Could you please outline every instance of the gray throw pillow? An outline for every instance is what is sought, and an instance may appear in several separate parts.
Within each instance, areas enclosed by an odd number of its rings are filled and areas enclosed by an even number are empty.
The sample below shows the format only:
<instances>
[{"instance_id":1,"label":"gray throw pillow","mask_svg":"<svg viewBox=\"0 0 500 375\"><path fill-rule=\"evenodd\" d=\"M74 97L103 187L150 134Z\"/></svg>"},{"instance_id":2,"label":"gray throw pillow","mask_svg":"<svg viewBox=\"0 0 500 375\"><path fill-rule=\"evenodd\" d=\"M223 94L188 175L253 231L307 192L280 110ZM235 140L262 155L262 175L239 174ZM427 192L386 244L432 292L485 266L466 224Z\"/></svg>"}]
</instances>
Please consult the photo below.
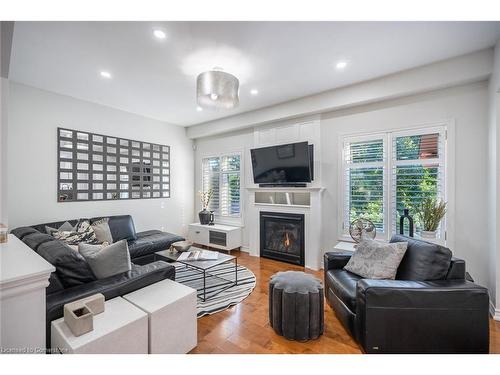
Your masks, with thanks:
<instances>
[{"instance_id":1,"label":"gray throw pillow","mask_svg":"<svg viewBox=\"0 0 500 375\"><path fill-rule=\"evenodd\" d=\"M52 227L46 226L45 227L46 233L50 235L53 235L53 232L64 231L76 231L76 229L77 225L74 226L72 225L67 221L66 221L58 228L57 229Z\"/></svg>"},{"instance_id":2,"label":"gray throw pillow","mask_svg":"<svg viewBox=\"0 0 500 375\"><path fill-rule=\"evenodd\" d=\"M108 244L112 244L113 240L112 236L108 222L109 218L103 218L101 219L96 221L92 223L92 228L94 231L98 242L101 243L107 242Z\"/></svg>"},{"instance_id":3,"label":"gray throw pillow","mask_svg":"<svg viewBox=\"0 0 500 375\"><path fill-rule=\"evenodd\" d=\"M373 240L364 240L357 245L357 249L351 257L344 269L367 279L395 279L398 267L402 260L406 251L408 243L406 242L384 243Z\"/></svg>"},{"instance_id":4,"label":"gray throw pillow","mask_svg":"<svg viewBox=\"0 0 500 375\"><path fill-rule=\"evenodd\" d=\"M106 278L121 273L126 272L131 270L131 260L127 242L126 240L122 240L107 246L79 243L79 252L84 257L95 276L99 279Z\"/></svg>"}]
</instances>

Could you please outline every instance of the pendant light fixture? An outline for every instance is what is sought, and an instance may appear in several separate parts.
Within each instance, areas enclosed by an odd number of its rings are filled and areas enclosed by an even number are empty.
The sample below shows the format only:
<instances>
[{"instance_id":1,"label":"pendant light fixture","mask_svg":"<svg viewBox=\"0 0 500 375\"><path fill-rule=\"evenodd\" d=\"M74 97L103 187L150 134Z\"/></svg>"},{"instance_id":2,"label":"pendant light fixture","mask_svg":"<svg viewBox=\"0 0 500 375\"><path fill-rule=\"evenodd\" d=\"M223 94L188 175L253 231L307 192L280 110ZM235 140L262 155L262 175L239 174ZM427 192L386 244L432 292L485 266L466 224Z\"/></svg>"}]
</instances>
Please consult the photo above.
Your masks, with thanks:
<instances>
[{"instance_id":1,"label":"pendant light fixture","mask_svg":"<svg viewBox=\"0 0 500 375\"><path fill-rule=\"evenodd\" d=\"M239 105L239 80L233 75L223 71L221 68L213 68L212 70L199 74L197 78L197 102L199 106L203 108L224 109L230 109Z\"/></svg>"}]
</instances>

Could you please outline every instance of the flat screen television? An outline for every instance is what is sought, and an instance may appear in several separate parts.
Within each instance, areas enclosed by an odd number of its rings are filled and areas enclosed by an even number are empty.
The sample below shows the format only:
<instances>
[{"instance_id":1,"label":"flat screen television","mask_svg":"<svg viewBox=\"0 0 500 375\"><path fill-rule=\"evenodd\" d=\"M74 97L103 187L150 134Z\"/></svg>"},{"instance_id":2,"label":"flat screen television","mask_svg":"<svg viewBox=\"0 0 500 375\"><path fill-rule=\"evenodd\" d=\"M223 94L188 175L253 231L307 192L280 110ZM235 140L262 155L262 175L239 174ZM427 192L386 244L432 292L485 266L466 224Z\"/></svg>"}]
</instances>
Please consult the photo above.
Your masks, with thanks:
<instances>
[{"instance_id":1,"label":"flat screen television","mask_svg":"<svg viewBox=\"0 0 500 375\"><path fill-rule=\"evenodd\" d=\"M312 181L313 147L306 142L295 143L254 149L251 149L251 156L254 180L255 184L266 185L281 185L304 184Z\"/></svg>"}]
</instances>

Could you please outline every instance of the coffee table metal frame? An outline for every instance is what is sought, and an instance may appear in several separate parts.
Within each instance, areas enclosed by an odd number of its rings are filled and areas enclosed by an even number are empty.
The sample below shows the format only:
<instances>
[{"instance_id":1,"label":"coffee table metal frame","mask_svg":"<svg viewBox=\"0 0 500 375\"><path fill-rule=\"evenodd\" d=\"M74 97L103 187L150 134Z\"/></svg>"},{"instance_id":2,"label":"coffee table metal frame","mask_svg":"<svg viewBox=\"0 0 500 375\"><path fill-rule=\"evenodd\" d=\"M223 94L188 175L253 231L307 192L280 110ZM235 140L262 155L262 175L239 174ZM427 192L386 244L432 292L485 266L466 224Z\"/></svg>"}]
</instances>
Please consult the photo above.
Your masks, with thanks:
<instances>
[{"instance_id":1,"label":"coffee table metal frame","mask_svg":"<svg viewBox=\"0 0 500 375\"><path fill-rule=\"evenodd\" d=\"M213 297L234 286L238 286L238 266L237 257L220 253L228 259L222 261L218 260L212 261L208 260L194 261L178 261L177 259L180 255L180 253L171 253L170 250L164 250L155 253L158 257L183 264L187 268L192 269L195 271L203 274L203 291L197 291L197 295L203 302L207 302L206 291L206 281L207 277L212 277L224 281L222 285L227 284L225 287L213 294L211 294L209 298ZM212 268L232 261L234 259L234 267L235 281L229 280L226 278L218 276L208 272ZM200 266L200 262L205 265ZM213 265L209 264L213 261Z\"/></svg>"}]
</instances>

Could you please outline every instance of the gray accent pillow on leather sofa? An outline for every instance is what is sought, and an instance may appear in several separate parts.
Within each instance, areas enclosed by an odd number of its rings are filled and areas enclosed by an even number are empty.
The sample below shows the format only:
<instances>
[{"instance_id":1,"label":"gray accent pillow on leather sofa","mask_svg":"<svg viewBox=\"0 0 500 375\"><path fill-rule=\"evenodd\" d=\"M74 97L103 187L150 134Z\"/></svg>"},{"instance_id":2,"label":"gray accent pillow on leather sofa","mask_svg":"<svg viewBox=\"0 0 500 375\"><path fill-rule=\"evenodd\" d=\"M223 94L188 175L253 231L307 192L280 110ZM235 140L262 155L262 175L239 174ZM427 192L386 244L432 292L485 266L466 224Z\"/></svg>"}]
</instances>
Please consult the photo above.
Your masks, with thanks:
<instances>
[{"instance_id":1,"label":"gray accent pillow on leather sofa","mask_svg":"<svg viewBox=\"0 0 500 375\"><path fill-rule=\"evenodd\" d=\"M395 279L398 267L407 249L407 242L385 243L373 240L366 239L359 243L356 250L351 257L344 269L359 276L369 279Z\"/></svg>"},{"instance_id":2,"label":"gray accent pillow on leather sofa","mask_svg":"<svg viewBox=\"0 0 500 375\"><path fill-rule=\"evenodd\" d=\"M80 243L78 248L79 252L86 260L95 276L99 279L101 279L132 270L131 269L131 261L127 243L127 240L122 240L111 245L105 246Z\"/></svg>"},{"instance_id":3,"label":"gray accent pillow on leather sofa","mask_svg":"<svg viewBox=\"0 0 500 375\"><path fill-rule=\"evenodd\" d=\"M396 279L403 280L426 281L445 279L449 269L451 261L452 253L448 248L429 242L424 241L401 235L394 235L391 239L390 243L403 241L408 242L408 247L405 255L398 269Z\"/></svg>"},{"instance_id":4,"label":"gray accent pillow on leather sofa","mask_svg":"<svg viewBox=\"0 0 500 375\"><path fill-rule=\"evenodd\" d=\"M91 226L95 233L98 242L101 243L108 242L106 243L111 244L114 242L113 239L108 222L110 218L102 218L102 219L92 222Z\"/></svg>"}]
</instances>

